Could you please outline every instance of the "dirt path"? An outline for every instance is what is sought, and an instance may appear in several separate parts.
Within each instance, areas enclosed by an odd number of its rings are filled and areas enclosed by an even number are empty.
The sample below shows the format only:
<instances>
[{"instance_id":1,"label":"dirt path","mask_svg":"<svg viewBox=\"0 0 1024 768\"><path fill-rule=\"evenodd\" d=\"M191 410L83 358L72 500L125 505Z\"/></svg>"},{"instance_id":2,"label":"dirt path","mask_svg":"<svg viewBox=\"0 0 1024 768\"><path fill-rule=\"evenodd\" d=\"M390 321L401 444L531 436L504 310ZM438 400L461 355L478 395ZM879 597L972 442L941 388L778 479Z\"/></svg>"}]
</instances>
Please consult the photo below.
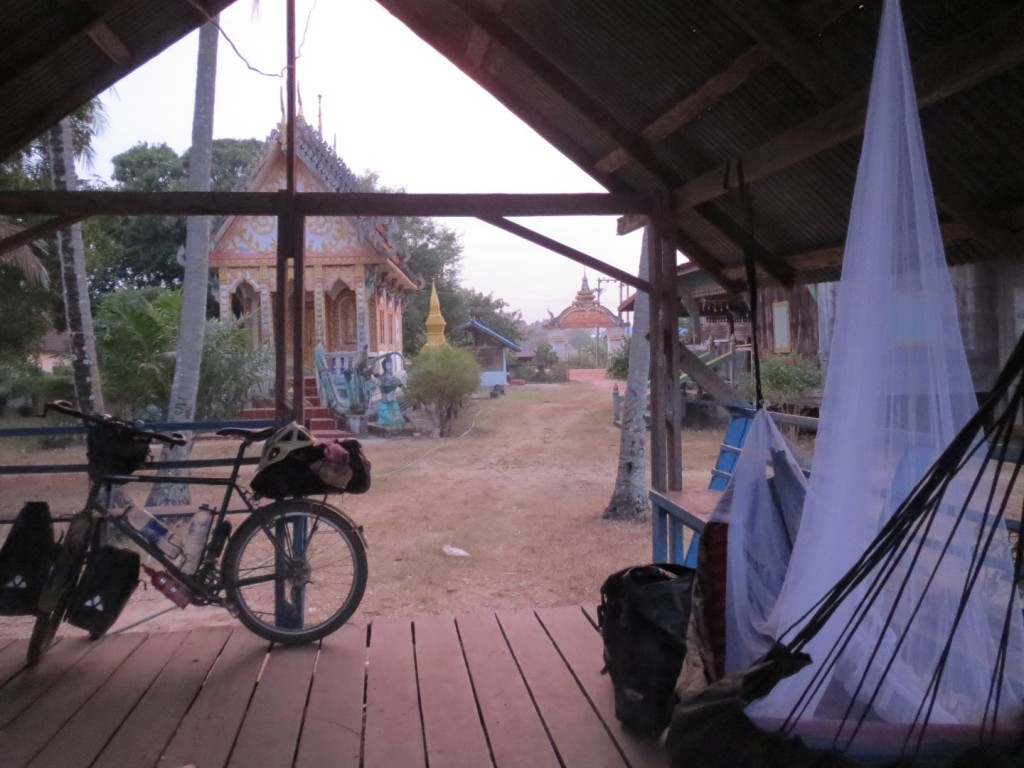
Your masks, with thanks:
<instances>
[{"instance_id":1,"label":"dirt path","mask_svg":"<svg viewBox=\"0 0 1024 768\"><path fill-rule=\"evenodd\" d=\"M469 400L450 439L366 437L364 447L373 464L373 487L362 496L332 498L364 527L369 547L370 586L359 610L364 617L385 615L399 617L480 609L536 607L598 601L600 584L613 570L650 560L649 525L610 522L600 518L613 488L620 432L611 424L611 383L600 371L575 373L568 384L509 387L504 398ZM77 481L48 485L38 475L6 477L0 513L15 511L22 498L48 498L55 509L72 508L82 492ZM221 608L173 610L146 626L175 627L233 621ZM115 629L172 605L152 589L139 589ZM710 467L721 433L696 433L686 465ZM31 625L28 619L0 617L0 634L25 634ZM200 456L230 450L230 444L201 445ZM470 553L466 558L445 555L445 544ZM74 451L65 450L58 461L74 461Z\"/></svg>"}]
</instances>

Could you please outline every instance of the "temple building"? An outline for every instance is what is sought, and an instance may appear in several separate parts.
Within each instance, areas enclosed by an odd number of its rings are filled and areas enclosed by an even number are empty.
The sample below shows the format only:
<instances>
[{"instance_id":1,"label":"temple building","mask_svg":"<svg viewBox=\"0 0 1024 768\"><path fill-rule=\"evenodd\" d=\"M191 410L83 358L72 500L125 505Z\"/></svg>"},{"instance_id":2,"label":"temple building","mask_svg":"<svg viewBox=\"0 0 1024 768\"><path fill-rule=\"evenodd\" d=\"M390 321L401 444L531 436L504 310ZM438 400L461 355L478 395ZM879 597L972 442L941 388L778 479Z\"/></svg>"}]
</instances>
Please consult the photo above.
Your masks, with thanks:
<instances>
[{"instance_id":1,"label":"temple building","mask_svg":"<svg viewBox=\"0 0 1024 768\"><path fill-rule=\"evenodd\" d=\"M314 347L323 345L332 370L338 373L351 369L364 355L371 357L403 350L402 319L403 296L418 287L402 267L403 256L395 250L393 225L390 219L369 216L335 217L307 217L304 238L305 269L304 360L312 371ZM210 259L222 319L244 318L255 346L273 345L273 308L277 301L277 219L269 216L228 216L215 234ZM299 192L366 192L352 172L301 114L296 121L295 180ZM262 159L250 177L247 191L274 192L286 186L285 132L276 130L269 136ZM290 278L287 299L286 339L291 339L292 292Z\"/></svg>"},{"instance_id":2,"label":"temple building","mask_svg":"<svg viewBox=\"0 0 1024 768\"><path fill-rule=\"evenodd\" d=\"M571 305L542 325L548 332L548 341L560 360L566 360L574 351L571 345L572 337L582 330L603 341L607 356L613 355L626 340L629 324L614 313L600 304L594 291L590 289L587 277L584 272L581 287Z\"/></svg>"}]
</instances>

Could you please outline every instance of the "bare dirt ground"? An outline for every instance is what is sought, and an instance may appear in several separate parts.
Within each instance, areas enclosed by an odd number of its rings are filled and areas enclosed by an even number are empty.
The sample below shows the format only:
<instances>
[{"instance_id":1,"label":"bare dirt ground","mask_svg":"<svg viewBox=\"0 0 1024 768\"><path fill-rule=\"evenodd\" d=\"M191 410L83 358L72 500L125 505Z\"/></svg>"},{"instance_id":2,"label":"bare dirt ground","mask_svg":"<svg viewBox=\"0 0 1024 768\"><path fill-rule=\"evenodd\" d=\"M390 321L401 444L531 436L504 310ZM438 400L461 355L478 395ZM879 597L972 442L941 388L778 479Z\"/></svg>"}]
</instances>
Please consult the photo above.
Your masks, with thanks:
<instances>
[{"instance_id":1,"label":"bare dirt ground","mask_svg":"<svg viewBox=\"0 0 1024 768\"><path fill-rule=\"evenodd\" d=\"M425 614L592 603L598 601L600 584L617 569L650 561L650 523L621 523L601 519L614 485L620 431L611 422L611 385L603 371L573 371L569 383L508 387L505 397L469 400L450 438L363 438L364 448L373 465L373 487L364 495L329 498L363 526L369 549L369 586L356 616L412 617ZM80 474L0 476L0 518L11 519L26 499L48 500L55 515L71 513L85 495L85 478ZM138 589L112 632L170 608L168 612L146 622L140 629L177 628L234 621L223 609L190 607L180 611L153 589ZM684 484L706 485L723 432L687 431L684 438ZM85 460L81 446L51 451L31 451L2 455L2 463L73 463ZM25 635L31 630L31 618L0 616L0 636ZM198 457L233 455L234 442L202 441L193 454ZM445 545L468 552L468 556L446 555ZM8 526L0 526L1 541Z\"/></svg>"}]
</instances>

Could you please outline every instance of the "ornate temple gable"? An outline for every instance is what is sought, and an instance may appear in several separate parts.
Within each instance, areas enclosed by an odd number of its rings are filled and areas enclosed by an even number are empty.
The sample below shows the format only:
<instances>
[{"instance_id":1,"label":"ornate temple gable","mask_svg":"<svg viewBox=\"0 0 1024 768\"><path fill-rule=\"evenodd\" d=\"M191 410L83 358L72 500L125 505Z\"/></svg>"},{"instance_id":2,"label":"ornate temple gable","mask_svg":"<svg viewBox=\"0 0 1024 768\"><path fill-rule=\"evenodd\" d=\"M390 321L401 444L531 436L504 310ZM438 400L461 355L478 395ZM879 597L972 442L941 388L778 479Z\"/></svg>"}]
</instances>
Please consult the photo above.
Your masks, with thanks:
<instances>
[{"instance_id":1,"label":"ornate temple gable","mask_svg":"<svg viewBox=\"0 0 1024 768\"><path fill-rule=\"evenodd\" d=\"M349 217L311 217L306 221L305 250L308 264L329 264L339 262L382 266L382 279L394 286L396 290L414 290L417 286L402 268L400 256L391 243L394 238L393 221L385 218L353 216ZM361 191L359 180L313 128L299 117L296 127L296 188L301 192L346 192ZM215 249L211 256L211 266L228 263L237 265L277 259L276 219L272 217L227 217L215 236ZM275 131L268 137L262 160L249 175L248 189L265 192L277 191L285 186L286 159L278 140L279 133Z\"/></svg>"},{"instance_id":2,"label":"ornate temple gable","mask_svg":"<svg viewBox=\"0 0 1024 768\"><path fill-rule=\"evenodd\" d=\"M545 323L544 327L548 329L584 329L624 327L628 324L622 320L611 311L599 304L594 291L590 289L586 274L584 274L581 286L571 305Z\"/></svg>"}]
</instances>

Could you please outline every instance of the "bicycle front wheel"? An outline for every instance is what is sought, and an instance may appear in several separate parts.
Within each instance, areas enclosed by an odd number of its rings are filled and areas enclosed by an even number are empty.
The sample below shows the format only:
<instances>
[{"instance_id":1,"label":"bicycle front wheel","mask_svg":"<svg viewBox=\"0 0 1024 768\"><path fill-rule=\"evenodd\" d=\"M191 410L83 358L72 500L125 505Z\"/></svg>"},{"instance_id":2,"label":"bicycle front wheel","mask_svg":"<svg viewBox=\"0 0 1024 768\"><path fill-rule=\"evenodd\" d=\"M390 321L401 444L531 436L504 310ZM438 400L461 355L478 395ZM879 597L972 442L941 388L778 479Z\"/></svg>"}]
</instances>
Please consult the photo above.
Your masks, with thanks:
<instances>
[{"instance_id":1,"label":"bicycle front wheel","mask_svg":"<svg viewBox=\"0 0 1024 768\"><path fill-rule=\"evenodd\" d=\"M280 502L257 510L241 524L230 540L224 557L223 572L227 596L237 609L239 620L252 632L275 643L293 644L312 642L329 634L344 624L356 610L365 590L367 579L367 559L361 535L347 518L328 505L304 499L295 499Z\"/></svg>"},{"instance_id":2,"label":"bicycle front wheel","mask_svg":"<svg viewBox=\"0 0 1024 768\"><path fill-rule=\"evenodd\" d=\"M40 595L36 612L36 618L27 648L27 666L36 666L48 650L58 629L70 605L84 564L92 522L88 514L79 514L73 519L57 553L56 559Z\"/></svg>"}]
</instances>

